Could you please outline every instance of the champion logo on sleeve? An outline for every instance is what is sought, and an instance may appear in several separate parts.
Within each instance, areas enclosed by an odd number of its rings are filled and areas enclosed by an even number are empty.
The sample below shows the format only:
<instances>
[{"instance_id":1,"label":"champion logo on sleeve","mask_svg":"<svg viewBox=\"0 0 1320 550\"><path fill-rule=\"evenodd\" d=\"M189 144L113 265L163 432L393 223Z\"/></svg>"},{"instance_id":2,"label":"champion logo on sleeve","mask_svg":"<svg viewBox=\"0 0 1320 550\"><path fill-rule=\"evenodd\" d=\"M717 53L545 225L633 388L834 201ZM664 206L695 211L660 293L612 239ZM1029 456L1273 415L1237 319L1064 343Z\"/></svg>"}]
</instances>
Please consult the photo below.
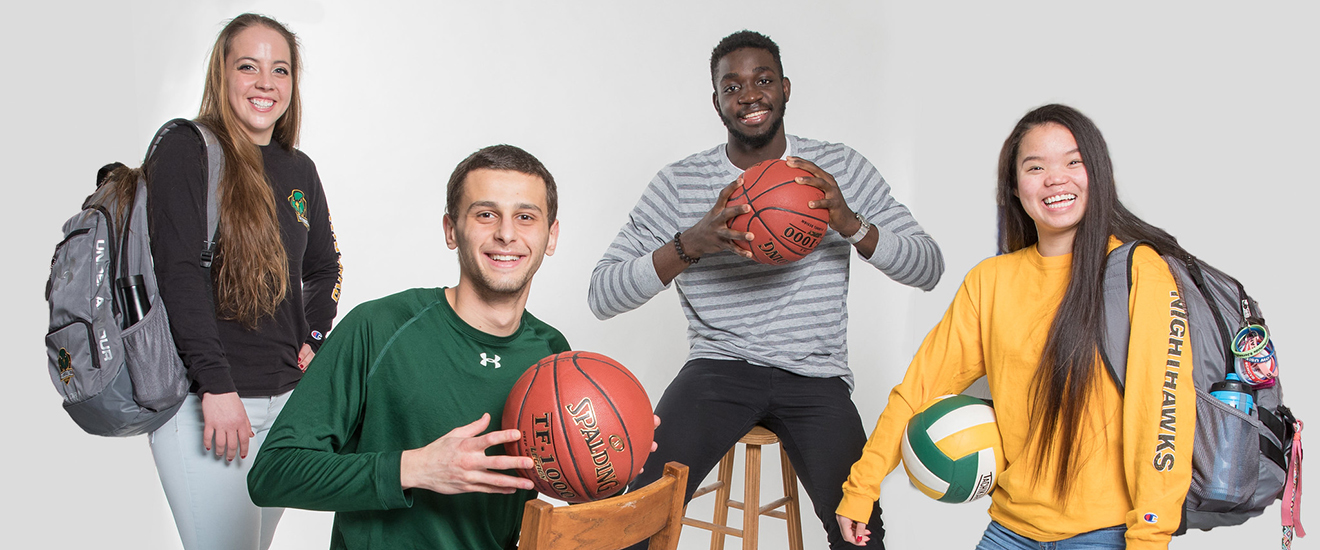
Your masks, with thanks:
<instances>
[{"instance_id":1,"label":"champion logo on sleeve","mask_svg":"<svg viewBox=\"0 0 1320 550\"><path fill-rule=\"evenodd\" d=\"M1143 521L1150 524L1156 524L1158 521L1158 516L1153 513L1145 513L1142 517Z\"/></svg>"}]
</instances>

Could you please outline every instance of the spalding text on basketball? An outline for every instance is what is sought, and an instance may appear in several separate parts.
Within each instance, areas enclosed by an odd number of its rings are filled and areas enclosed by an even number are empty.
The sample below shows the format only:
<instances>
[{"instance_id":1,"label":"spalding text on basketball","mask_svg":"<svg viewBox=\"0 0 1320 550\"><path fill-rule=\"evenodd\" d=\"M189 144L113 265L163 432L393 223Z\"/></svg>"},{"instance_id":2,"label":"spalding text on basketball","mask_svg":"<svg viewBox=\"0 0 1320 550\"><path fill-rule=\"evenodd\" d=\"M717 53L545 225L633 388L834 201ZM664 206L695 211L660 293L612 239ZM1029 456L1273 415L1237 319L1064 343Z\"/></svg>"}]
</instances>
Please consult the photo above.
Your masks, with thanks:
<instances>
[{"instance_id":1,"label":"spalding text on basketball","mask_svg":"<svg viewBox=\"0 0 1320 550\"><path fill-rule=\"evenodd\" d=\"M774 242L770 241L761 244L757 246L768 259L776 263L786 263L787 259L783 257L775 247Z\"/></svg>"},{"instance_id":2,"label":"spalding text on basketball","mask_svg":"<svg viewBox=\"0 0 1320 550\"><path fill-rule=\"evenodd\" d=\"M601 432L597 425L595 414L590 398L584 398L576 404L566 404L565 408L579 428L580 432L588 447L595 470L598 494L603 494L619 485L614 467L606 449L606 439L601 437Z\"/></svg>"}]
</instances>

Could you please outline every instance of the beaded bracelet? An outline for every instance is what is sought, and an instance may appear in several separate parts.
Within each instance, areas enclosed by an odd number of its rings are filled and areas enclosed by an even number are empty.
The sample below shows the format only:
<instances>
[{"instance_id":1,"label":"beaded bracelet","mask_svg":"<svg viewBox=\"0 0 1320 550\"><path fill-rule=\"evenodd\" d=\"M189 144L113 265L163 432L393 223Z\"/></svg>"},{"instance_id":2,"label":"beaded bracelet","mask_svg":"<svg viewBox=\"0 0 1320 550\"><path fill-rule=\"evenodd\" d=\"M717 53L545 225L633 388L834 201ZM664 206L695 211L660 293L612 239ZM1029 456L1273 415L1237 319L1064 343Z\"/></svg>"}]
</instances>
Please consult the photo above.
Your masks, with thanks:
<instances>
[{"instance_id":1,"label":"beaded bracelet","mask_svg":"<svg viewBox=\"0 0 1320 550\"><path fill-rule=\"evenodd\" d=\"M681 241L681 231L676 233L673 242L678 255L680 259L690 265L696 264L699 260L699 258L692 258L685 254Z\"/></svg>"}]
</instances>

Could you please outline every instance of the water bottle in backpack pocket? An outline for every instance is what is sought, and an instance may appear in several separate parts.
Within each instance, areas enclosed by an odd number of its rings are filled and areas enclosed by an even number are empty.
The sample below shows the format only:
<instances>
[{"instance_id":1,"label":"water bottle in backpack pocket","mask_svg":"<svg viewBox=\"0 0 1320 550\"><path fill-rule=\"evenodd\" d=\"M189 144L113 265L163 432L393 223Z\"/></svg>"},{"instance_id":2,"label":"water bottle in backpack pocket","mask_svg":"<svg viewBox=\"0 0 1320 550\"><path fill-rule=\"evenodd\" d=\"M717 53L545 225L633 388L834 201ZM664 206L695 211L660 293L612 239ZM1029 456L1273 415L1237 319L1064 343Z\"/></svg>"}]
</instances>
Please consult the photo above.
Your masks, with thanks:
<instances>
[{"instance_id":1,"label":"water bottle in backpack pocket","mask_svg":"<svg viewBox=\"0 0 1320 550\"><path fill-rule=\"evenodd\" d=\"M187 378L186 370L173 343L167 312L164 307L155 307L160 299L158 295L142 320L122 332L123 343L128 373L132 382L134 400L144 408L159 410L179 404L186 395L190 384ZM145 365L169 365L169 368L138 368Z\"/></svg>"},{"instance_id":2,"label":"water bottle in backpack pocket","mask_svg":"<svg viewBox=\"0 0 1320 550\"><path fill-rule=\"evenodd\" d=\"M1188 510L1201 513L1225 515L1225 525L1232 516L1243 520L1254 515L1274 501L1283 488L1285 473L1284 467L1265 456L1261 450L1261 438L1269 439L1270 444L1286 450L1286 442L1279 441L1257 418L1255 409L1249 415L1220 398L1197 390L1197 417L1192 458L1193 464L1192 483L1186 504Z\"/></svg>"}]
</instances>

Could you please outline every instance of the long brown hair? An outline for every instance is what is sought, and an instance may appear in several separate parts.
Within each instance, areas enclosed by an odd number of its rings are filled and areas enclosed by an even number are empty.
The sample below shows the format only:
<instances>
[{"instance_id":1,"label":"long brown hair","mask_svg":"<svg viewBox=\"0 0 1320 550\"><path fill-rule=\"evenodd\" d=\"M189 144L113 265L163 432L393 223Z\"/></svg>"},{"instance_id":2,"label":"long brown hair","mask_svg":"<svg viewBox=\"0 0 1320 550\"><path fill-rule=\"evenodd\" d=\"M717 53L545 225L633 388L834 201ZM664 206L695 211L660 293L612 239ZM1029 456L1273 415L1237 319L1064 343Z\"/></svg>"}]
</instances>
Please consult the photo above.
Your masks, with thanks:
<instances>
[{"instance_id":1,"label":"long brown hair","mask_svg":"<svg viewBox=\"0 0 1320 550\"><path fill-rule=\"evenodd\" d=\"M288 293L288 260L281 239L274 195L265 177L262 153L245 133L227 98L228 72L226 62L235 37L246 28L260 25L275 31L286 39L291 55L291 91L286 112L275 124L272 139L288 151L297 145L300 128L300 103L299 83L301 60L297 38L285 26L267 16L246 13L232 19L218 35L211 52L198 120L215 132L224 151L226 160L220 187L220 239L213 277L215 288L217 313L223 318L236 320L253 329L261 317L271 315Z\"/></svg>"},{"instance_id":2,"label":"long brown hair","mask_svg":"<svg viewBox=\"0 0 1320 550\"><path fill-rule=\"evenodd\" d=\"M1134 216L1118 199L1108 147L1100 131L1090 119L1071 107L1054 104L1040 107L1023 116L1004 143L999 157L997 199L998 209L999 253L1009 253L1038 243L1035 223L1027 214L1015 192L1017 185L1017 159L1021 142L1028 131L1049 122L1067 128L1076 140L1088 178L1086 207L1073 241L1069 284L1055 316L1033 382L1030 417L1036 462L1042 464L1056 449L1059 457L1054 482L1055 495L1066 500L1080 453L1082 420L1097 377L1103 322L1103 273L1110 234L1122 241L1143 240L1151 242L1163 254L1185 254L1174 237Z\"/></svg>"},{"instance_id":3,"label":"long brown hair","mask_svg":"<svg viewBox=\"0 0 1320 550\"><path fill-rule=\"evenodd\" d=\"M289 107L275 124L272 140L289 151L297 145L302 116L302 101L298 89L298 77L302 72L302 56L298 50L298 38L272 17L245 13L229 21L216 37L206 69L206 86L197 120L215 133L224 152L224 170L219 184L220 238L211 274L215 287L215 309L220 318L233 319L252 329L263 318L273 314L289 291L289 260L280 236L280 222L276 217L275 196L266 178L260 149L248 137L228 101L226 59L236 36L245 29L260 25L279 33L289 45L290 79ZM106 176L106 183L86 201L108 204L117 222L122 222L135 197L138 178L147 174L147 185L153 185L147 167L151 158L143 158L143 168L133 169L121 166Z\"/></svg>"},{"instance_id":4,"label":"long brown hair","mask_svg":"<svg viewBox=\"0 0 1320 550\"><path fill-rule=\"evenodd\" d=\"M298 83L301 71L301 59L297 38L281 23L263 15L245 13L229 21L216 38L209 59L202 102L197 120L213 131L223 149L225 162L219 185L220 236L212 271L218 316L255 328L262 317L271 315L288 293L288 258L282 243L274 195L265 177L262 153L244 132L227 98L228 73L226 63L235 36L249 27L260 25L275 31L286 39L291 55L291 92L285 113L275 124L272 139L287 150L293 150L299 139L301 102ZM145 173L148 185L153 182L147 171L149 157L136 169L121 166L109 173L103 186L87 200L109 206L117 221L122 222L135 197L137 179Z\"/></svg>"}]
</instances>

